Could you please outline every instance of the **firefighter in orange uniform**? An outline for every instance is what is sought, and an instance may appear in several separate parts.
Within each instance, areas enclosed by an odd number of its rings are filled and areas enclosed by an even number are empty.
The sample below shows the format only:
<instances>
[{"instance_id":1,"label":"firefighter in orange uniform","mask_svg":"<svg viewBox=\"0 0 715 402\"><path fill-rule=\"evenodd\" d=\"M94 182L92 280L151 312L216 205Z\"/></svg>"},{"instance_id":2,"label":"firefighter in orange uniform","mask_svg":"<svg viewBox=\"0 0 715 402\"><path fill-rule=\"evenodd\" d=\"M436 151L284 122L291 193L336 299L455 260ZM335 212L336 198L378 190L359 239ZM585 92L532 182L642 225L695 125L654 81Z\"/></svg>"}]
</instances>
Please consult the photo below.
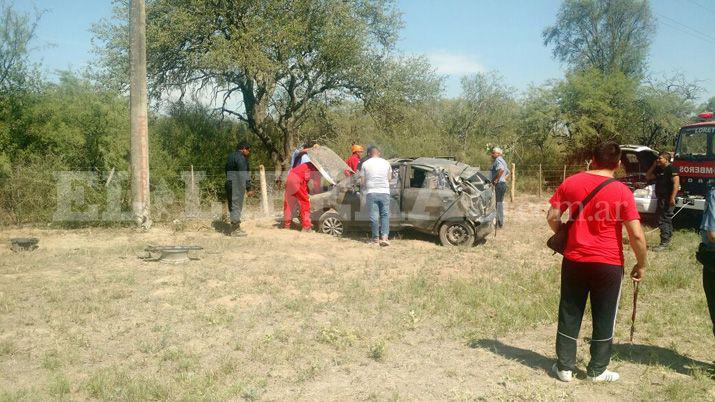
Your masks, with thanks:
<instances>
[{"instance_id":1,"label":"firefighter in orange uniform","mask_svg":"<svg viewBox=\"0 0 715 402\"><path fill-rule=\"evenodd\" d=\"M351 150L352 154L348 157L346 161L347 165L351 168L353 172L358 172L358 166L360 162L364 149L361 145L353 144ZM349 175L352 175L352 172L345 172Z\"/></svg>"},{"instance_id":2,"label":"firefighter in orange uniform","mask_svg":"<svg viewBox=\"0 0 715 402\"><path fill-rule=\"evenodd\" d=\"M312 180L314 189L319 189L320 185L320 175L312 162L306 162L299 165L290 170L286 181L284 199L284 228L289 230L292 219L292 213L299 205L300 216L302 231L307 232L312 231L312 226L310 212L310 208L309 189L308 185Z\"/></svg>"}]
</instances>

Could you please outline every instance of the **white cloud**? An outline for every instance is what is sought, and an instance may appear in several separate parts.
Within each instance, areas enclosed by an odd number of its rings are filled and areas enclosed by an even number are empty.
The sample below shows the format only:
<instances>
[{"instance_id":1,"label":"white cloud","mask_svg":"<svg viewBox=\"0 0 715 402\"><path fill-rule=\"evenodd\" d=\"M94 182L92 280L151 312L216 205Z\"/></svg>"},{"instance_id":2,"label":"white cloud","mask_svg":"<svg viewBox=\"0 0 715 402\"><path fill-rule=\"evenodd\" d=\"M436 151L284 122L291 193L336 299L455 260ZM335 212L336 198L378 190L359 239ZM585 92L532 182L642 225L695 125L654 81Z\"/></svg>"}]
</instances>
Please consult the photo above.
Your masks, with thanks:
<instances>
[{"instance_id":1,"label":"white cloud","mask_svg":"<svg viewBox=\"0 0 715 402\"><path fill-rule=\"evenodd\" d=\"M426 56L432 65L439 74L452 75L458 76L477 73L487 71L472 55L460 53L435 52L426 54Z\"/></svg>"}]
</instances>

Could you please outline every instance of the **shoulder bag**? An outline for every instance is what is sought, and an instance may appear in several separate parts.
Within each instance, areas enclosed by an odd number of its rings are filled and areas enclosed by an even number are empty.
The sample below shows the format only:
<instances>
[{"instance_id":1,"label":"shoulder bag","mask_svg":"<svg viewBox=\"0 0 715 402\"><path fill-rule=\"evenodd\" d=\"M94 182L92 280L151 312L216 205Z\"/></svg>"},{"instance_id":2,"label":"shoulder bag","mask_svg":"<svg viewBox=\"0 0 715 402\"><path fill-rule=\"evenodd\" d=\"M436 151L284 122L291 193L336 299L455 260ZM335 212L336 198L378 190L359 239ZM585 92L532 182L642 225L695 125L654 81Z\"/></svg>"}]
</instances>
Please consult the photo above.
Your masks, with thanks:
<instances>
[{"instance_id":1,"label":"shoulder bag","mask_svg":"<svg viewBox=\"0 0 715 402\"><path fill-rule=\"evenodd\" d=\"M585 207L598 192L607 185L617 180L615 178L611 178L604 181L591 191L578 206L574 215L575 216L570 216L569 220L565 223L559 226L558 231L547 240L547 247L554 251L554 254L558 253L563 255L565 251L568 239L568 233L573 223L578 217L581 212Z\"/></svg>"}]
</instances>

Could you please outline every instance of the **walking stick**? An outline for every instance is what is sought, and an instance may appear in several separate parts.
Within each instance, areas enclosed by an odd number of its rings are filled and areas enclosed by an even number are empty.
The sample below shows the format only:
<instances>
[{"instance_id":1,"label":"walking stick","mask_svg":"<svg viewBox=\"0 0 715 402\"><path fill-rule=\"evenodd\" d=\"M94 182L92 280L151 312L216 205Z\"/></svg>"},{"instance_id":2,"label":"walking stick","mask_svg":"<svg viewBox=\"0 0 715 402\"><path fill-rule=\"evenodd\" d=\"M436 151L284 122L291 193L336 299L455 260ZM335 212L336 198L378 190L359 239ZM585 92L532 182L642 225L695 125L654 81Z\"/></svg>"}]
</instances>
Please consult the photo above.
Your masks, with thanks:
<instances>
[{"instance_id":1,"label":"walking stick","mask_svg":"<svg viewBox=\"0 0 715 402\"><path fill-rule=\"evenodd\" d=\"M632 315L631 318L632 324L631 322L630 337L630 343L633 343L633 338L635 329L635 325L637 310L637 303L639 286L639 282L634 282L633 309Z\"/></svg>"}]
</instances>

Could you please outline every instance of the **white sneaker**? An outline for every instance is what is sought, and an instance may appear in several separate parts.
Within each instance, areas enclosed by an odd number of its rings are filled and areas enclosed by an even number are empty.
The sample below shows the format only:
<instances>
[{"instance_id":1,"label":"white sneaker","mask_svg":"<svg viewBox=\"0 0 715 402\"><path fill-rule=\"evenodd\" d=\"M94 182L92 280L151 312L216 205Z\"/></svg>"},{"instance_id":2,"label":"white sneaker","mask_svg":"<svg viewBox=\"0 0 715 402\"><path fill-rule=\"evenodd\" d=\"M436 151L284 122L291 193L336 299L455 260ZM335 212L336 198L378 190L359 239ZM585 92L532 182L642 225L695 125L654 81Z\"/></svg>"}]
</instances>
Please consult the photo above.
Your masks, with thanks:
<instances>
[{"instance_id":1,"label":"white sneaker","mask_svg":"<svg viewBox=\"0 0 715 402\"><path fill-rule=\"evenodd\" d=\"M556 363L552 366L552 372L556 375L558 379L564 382L571 382L573 378L573 374L571 370L558 370L558 367Z\"/></svg>"},{"instance_id":2,"label":"white sneaker","mask_svg":"<svg viewBox=\"0 0 715 402\"><path fill-rule=\"evenodd\" d=\"M620 377L618 373L613 371L605 370L604 372L599 375L595 377L588 376L586 380L593 382L613 382L619 380Z\"/></svg>"}]
</instances>

